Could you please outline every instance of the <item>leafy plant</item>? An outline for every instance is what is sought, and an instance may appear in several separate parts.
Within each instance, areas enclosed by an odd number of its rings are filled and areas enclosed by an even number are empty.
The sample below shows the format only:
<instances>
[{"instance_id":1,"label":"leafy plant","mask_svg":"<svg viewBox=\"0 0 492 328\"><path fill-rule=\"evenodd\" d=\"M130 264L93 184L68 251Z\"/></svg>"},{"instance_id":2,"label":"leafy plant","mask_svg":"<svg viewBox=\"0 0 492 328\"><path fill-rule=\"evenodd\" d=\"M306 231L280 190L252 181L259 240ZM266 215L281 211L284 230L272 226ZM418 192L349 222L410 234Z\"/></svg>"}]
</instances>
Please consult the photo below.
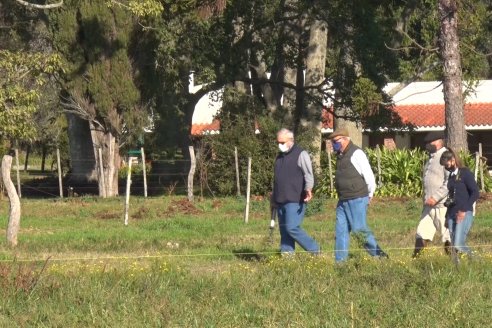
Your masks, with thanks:
<instances>
[{"instance_id":1,"label":"leafy plant","mask_svg":"<svg viewBox=\"0 0 492 328\"><path fill-rule=\"evenodd\" d=\"M234 151L234 147L237 147L241 190L243 194L247 183L247 176L248 158L251 157L251 194L266 195L272 190L273 170L273 164L278 151L276 147L276 136L279 126L273 119L262 115L259 111L260 106L250 96L235 96L230 94L225 97L236 97L228 100L220 113L221 129L220 134L206 137L204 141L209 151L201 157L205 161L204 165L200 165L201 169L206 171L207 183L211 191L220 195L233 195L236 191L236 177ZM249 108L241 114L239 108ZM259 128L260 132L255 131Z\"/></svg>"}]
</instances>

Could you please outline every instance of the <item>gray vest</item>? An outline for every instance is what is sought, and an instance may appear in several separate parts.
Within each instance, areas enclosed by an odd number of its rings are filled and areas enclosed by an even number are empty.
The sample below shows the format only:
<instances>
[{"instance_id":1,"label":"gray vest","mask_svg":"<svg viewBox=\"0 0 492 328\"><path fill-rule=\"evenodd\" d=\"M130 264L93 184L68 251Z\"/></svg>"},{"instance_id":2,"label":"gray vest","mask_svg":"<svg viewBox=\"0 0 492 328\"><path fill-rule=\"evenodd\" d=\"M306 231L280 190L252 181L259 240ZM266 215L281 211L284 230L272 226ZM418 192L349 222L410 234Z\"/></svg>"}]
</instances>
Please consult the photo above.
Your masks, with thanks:
<instances>
[{"instance_id":1,"label":"gray vest","mask_svg":"<svg viewBox=\"0 0 492 328\"><path fill-rule=\"evenodd\" d=\"M339 154L337 158L335 178L335 185L340 200L347 200L365 197L369 194L367 185L364 179L355 168L351 162L351 158L354 152L360 148L350 142L344 152Z\"/></svg>"}]
</instances>

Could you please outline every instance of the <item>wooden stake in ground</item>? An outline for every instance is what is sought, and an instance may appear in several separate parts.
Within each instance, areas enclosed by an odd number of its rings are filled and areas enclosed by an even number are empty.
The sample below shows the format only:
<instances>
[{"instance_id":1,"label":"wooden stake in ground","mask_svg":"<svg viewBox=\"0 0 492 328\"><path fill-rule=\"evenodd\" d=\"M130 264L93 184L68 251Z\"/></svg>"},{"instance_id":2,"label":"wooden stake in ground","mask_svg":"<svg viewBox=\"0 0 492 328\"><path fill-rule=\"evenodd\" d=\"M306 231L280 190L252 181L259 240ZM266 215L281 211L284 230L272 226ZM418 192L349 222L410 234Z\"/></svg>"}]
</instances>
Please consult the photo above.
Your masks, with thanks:
<instances>
[{"instance_id":1,"label":"wooden stake in ground","mask_svg":"<svg viewBox=\"0 0 492 328\"><path fill-rule=\"evenodd\" d=\"M146 171L146 167L145 156L144 149L145 148L141 147L141 154L143 170L143 174L144 192L144 197L147 197L148 193L147 192L147 186Z\"/></svg>"},{"instance_id":2,"label":"wooden stake in ground","mask_svg":"<svg viewBox=\"0 0 492 328\"><path fill-rule=\"evenodd\" d=\"M331 144L330 146L331 141L327 140L325 146L326 144L326 150L328 157L328 167L329 173L330 187L330 191L333 191L334 188L333 183L332 163L331 152L332 154L332 149Z\"/></svg>"},{"instance_id":3,"label":"wooden stake in ground","mask_svg":"<svg viewBox=\"0 0 492 328\"><path fill-rule=\"evenodd\" d=\"M63 198L63 193L62 176L61 164L60 153L59 148L56 149L57 160L58 172L59 188L60 198Z\"/></svg>"},{"instance_id":4,"label":"wooden stake in ground","mask_svg":"<svg viewBox=\"0 0 492 328\"><path fill-rule=\"evenodd\" d=\"M127 178L126 191L125 204L124 223L126 227L128 224L129 201L130 194L131 178L131 172L132 162L137 158L135 157L131 157L131 155L128 159L128 169Z\"/></svg>"},{"instance_id":5,"label":"wooden stake in ground","mask_svg":"<svg viewBox=\"0 0 492 328\"><path fill-rule=\"evenodd\" d=\"M483 192L485 189L484 181L483 176L483 172L484 166L482 160L482 143L479 143L479 170L481 185L481 189L479 190Z\"/></svg>"},{"instance_id":6,"label":"wooden stake in ground","mask_svg":"<svg viewBox=\"0 0 492 328\"><path fill-rule=\"evenodd\" d=\"M17 186L18 197L20 198L22 197L21 190L20 176L19 171L19 157L18 150L16 147L15 151L16 167Z\"/></svg>"},{"instance_id":7,"label":"wooden stake in ground","mask_svg":"<svg viewBox=\"0 0 492 328\"><path fill-rule=\"evenodd\" d=\"M188 176L188 187L187 185L188 191L188 201L192 202L194 200L193 191L193 184L195 171L196 165L196 160L193 146L189 146L189 150L191 162L190 170Z\"/></svg>"},{"instance_id":8,"label":"wooden stake in ground","mask_svg":"<svg viewBox=\"0 0 492 328\"><path fill-rule=\"evenodd\" d=\"M103 162L102 151L101 147L98 147L97 149L99 161L99 179L101 179L100 188L101 188L100 192L100 196L101 196L104 198L106 198L107 194L107 186L105 181L104 168Z\"/></svg>"},{"instance_id":9,"label":"wooden stake in ground","mask_svg":"<svg viewBox=\"0 0 492 328\"><path fill-rule=\"evenodd\" d=\"M237 148L236 146L234 151L235 157L235 162L236 178L237 192L237 196L239 196L241 195L240 190L240 182L239 171L238 154Z\"/></svg>"},{"instance_id":10,"label":"wooden stake in ground","mask_svg":"<svg viewBox=\"0 0 492 328\"><path fill-rule=\"evenodd\" d=\"M245 223L248 223L249 217L250 197L250 193L251 169L251 157L248 157L247 179L246 201L246 206L244 220Z\"/></svg>"},{"instance_id":11,"label":"wooden stake in ground","mask_svg":"<svg viewBox=\"0 0 492 328\"><path fill-rule=\"evenodd\" d=\"M8 155L4 155L2 160L2 164L1 168L3 183L6 189L10 204L9 217L7 231L7 242L9 246L13 247L17 246L18 241L17 237L20 226L20 217L21 215L20 200L10 176L11 172L12 156Z\"/></svg>"}]
</instances>

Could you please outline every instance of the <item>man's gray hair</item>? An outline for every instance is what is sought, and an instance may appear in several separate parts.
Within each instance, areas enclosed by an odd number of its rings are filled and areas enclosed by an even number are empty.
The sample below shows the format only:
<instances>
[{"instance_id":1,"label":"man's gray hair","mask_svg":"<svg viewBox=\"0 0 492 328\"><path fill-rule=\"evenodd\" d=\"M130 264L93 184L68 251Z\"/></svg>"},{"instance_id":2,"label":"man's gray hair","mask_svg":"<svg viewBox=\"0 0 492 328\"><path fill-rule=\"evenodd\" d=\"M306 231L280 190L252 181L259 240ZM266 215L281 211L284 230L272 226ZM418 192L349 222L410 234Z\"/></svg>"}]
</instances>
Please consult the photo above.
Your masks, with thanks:
<instances>
[{"instance_id":1,"label":"man's gray hair","mask_svg":"<svg viewBox=\"0 0 492 328\"><path fill-rule=\"evenodd\" d=\"M290 140L294 140L294 133L290 130L286 128L284 128L280 129L277 133L277 136L282 135L286 135Z\"/></svg>"}]
</instances>

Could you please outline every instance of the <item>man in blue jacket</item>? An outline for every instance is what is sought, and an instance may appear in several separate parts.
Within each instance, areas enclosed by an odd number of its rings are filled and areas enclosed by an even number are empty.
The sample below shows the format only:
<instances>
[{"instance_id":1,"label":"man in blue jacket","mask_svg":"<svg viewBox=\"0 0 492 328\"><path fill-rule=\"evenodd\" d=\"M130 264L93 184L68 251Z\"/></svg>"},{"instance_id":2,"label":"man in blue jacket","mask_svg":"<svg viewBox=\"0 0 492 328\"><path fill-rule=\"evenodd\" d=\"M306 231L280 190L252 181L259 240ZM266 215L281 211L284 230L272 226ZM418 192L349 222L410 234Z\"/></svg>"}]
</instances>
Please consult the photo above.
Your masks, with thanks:
<instances>
[{"instance_id":1,"label":"man in blue jacket","mask_svg":"<svg viewBox=\"0 0 492 328\"><path fill-rule=\"evenodd\" d=\"M312 198L312 190L314 183L312 164L308 153L294 143L294 136L293 132L284 128L277 132L277 139L279 150L280 151L276 159L274 167L274 183L272 199L276 206L279 220L280 242L280 250L282 254L290 254L295 251L295 241L304 249L313 254L319 254L320 248L316 241L312 238L301 228L307 204Z\"/></svg>"}]
</instances>

